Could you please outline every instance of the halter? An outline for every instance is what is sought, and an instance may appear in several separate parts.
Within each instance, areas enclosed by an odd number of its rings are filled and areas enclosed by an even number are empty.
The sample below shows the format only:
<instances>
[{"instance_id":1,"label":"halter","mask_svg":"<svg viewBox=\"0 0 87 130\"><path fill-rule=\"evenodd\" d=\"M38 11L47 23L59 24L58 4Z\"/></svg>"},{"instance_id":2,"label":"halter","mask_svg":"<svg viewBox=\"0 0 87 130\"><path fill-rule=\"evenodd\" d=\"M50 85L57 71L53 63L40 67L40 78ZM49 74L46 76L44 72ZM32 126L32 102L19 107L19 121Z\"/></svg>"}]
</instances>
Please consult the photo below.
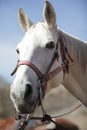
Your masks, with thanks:
<instances>
[{"instance_id":1,"label":"halter","mask_svg":"<svg viewBox=\"0 0 87 130\"><path fill-rule=\"evenodd\" d=\"M38 96L39 101L38 105L42 105L41 106L43 117L31 117L28 113L26 117L25 116L23 117L22 115L18 115L18 120L22 121L20 122L18 127L17 130L24 130L25 126L28 124L29 120L41 120L42 122L49 121L54 123L58 128L59 129L63 130L67 130L68 129L64 127L57 123L53 120L51 119L54 118L66 115L74 111L78 108L82 106L81 105L77 105L74 109L64 114L53 117L52 117L45 112L42 102L42 100L45 94L45 92L47 88L47 82L53 78L62 71L63 71L64 75L66 74L64 73L69 73L69 61L73 62L73 61L68 51L68 50L65 45L66 41L62 33L60 31L59 34L59 39L58 37L57 42L53 56L49 65L45 73L43 74L38 67L31 62L26 60L20 61L18 61L16 66L14 70L11 74L11 76L14 75L19 67L19 66L24 65L28 66L29 67L35 72L38 77L38 80L40 84L38 92L39 92L39 98ZM57 67L57 68L50 72L51 69L56 60L58 61L59 56L58 53L58 43L60 43L60 51L62 59L62 63L61 66Z\"/></svg>"},{"instance_id":2,"label":"halter","mask_svg":"<svg viewBox=\"0 0 87 130\"><path fill-rule=\"evenodd\" d=\"M40 68L36 68L38 67L31 62L26 60L20 61L19 59L17 63L17 64L14 70L11 74L11 76L14 75L19 67L19 66L24 65L28 66L29 67L35 72L38 77L38 81L40 82L40 86L41 86L43 91L43 95L44 97L47 86L47 82L53 78L62 71L63 71L65 76L66 71L68 74L69 70L69 61L70 60L72 63L73 61L68 51L68 50L65 45L64 45L66 41L65 40L63 37L63 36L60 32L59 34L59 39L58 37L57 42L53 56L49 65L45 73L44 74L38 69ZM59 56L58 51L58 43L60 43L60 51L62 59L62 63L60 67L59 65L57 68L50 72L51 69L56 60L58 61ZM67 57L68 57L70 59L68 60Z\"/></svg>"}]
</instances>

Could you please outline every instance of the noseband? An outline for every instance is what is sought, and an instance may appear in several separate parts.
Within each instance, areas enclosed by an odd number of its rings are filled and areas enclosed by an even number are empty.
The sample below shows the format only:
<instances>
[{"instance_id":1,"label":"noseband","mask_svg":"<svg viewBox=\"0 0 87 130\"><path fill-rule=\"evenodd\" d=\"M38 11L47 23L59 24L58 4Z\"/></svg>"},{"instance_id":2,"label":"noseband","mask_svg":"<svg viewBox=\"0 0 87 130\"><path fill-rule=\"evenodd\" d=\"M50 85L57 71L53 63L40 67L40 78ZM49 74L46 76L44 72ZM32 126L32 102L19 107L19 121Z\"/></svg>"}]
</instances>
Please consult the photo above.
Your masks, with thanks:
<instances>
[{"instance_id":1,"label":"noseband","mask_svg":"<svg viewBox=\"0 0 87 130\"><path fill-rule=\"evenodd\" d=\"M69 53L65 45L65 41L66 42L64 38L63 34L59 33L59 37L57 41L56 47L54 53L54 54L48 67L45 73L43 74L36 65L35 65L31 62L26 60L20 61L20 60L18 61L16 66L14 70L11 74L12 77L16 72L19 67L19 66L24 65L28 66L29 67L35 72L38 77L38 81L39 81L44 93L43 95L45 95L45 91L47 87L47 82L50 80L62 71L63 71L65 75L66 71L68 74L69 70L69 59L72 63L73 61L70 55L69 54ZM59 56L58 53L58 43L60 43L60 51L62 59L62 63L61 66L59 66L55 69L53 71L49 72L51 69L56 59L58 61ZM67 58L68 56L68 60Z\"/></svg>"}]
</instances>

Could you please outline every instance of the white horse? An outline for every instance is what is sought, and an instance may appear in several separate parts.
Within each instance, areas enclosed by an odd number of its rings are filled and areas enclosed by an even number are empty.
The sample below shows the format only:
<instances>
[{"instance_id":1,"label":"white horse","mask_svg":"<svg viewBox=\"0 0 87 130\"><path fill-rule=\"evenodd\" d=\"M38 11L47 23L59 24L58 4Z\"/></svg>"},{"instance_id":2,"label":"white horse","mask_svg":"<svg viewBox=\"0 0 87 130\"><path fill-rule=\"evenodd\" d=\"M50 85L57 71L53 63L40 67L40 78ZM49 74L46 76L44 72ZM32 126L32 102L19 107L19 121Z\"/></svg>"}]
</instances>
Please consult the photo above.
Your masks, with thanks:
<instances>
[{"instance_id":1,"label":"white horse","mask_svg":"<svg viewBox=\"0 0 87 130\"><path fill-rule=\"evenodd\" d=\"M16 110L22 113L30 113L34 112L38 102L38 86L40 85L39 80L41 80L43 88L43 92L44 94L51 89L56 87L62 83L65 87L67 89L85 106L87 107L87 46L85 42L66 33L58 29L56 23L56 15L54 10L52 6L49 1L45 1L45 6L43 11L44 21L45 22L40 22L36 24L34 24L29 20L27 16L22 9L19 9L19 19L20 25L23 30L25 33L25 35L22 41L18 44L17 48L17 52L19 56L19 61L14 72L12 73L16 72L16 76L11 86L11 88L10 92L11 98L16 108ZM45 82L45 85L44 85L43 78ZM54 56L55 54L55 58L53 58ZM73 58L73 63L72 61ZM69 71L68 73L66 72Z\"/></svg>"}]
</instances>

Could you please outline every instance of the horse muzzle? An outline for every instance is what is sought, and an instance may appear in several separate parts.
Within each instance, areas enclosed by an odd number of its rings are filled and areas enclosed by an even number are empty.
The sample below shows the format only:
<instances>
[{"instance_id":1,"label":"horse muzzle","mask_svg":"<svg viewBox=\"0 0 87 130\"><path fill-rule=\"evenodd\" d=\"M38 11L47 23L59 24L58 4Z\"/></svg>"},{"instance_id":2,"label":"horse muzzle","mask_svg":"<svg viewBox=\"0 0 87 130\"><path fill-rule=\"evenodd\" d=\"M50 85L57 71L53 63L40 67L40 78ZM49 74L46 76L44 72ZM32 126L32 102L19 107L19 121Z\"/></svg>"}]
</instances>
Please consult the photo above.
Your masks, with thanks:
<instances>
[{"instance_id":1,"label":"horse muzzle","mask_svg":"<svg viewBox=\"0 0 87 130\"><path fill-rule=\"evenodd\" d=\"M17 83L17 85L13 83L11 86L10 95L11 99L13 103L16 108L17 111L22 114L25 114L34 112L35 109L38 101L38 89L32 89L34 88L30 82L25 82L25 84L23 84L22 88L20 84L19 86Z\"/></svg>"}]
</instances>

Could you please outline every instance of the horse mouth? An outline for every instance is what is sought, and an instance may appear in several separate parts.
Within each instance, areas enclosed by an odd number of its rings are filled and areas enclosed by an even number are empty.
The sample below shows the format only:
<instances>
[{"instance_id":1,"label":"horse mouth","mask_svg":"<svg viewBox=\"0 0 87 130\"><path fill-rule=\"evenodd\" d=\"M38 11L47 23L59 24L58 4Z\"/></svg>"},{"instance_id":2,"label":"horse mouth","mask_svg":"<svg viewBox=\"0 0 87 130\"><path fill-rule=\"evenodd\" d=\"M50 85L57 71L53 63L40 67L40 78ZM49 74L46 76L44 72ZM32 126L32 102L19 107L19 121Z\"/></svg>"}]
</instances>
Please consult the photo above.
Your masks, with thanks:
<instances>
[{"instance_id":1,"label":"horse mouth","mask_svg":"<svg viewBox=\"0 0 87 130\"><path fill-rule=\"evenodd\" d=\"M36 101L33 101L29 102L24 102L24 103L19 105L18 108L20 114L27 114L34 113L37 103L37 101L35 102Z\"/></svg>"},{"instance_id":2,"label":"horse mouth","mask_svg":"<svg viewBox=\"0 0 87 130\"><path fill-rule=\"evenodd\" d=\"M30 104L23 104L18 106L18 111L19 109L20 114L29 114L34 112L35 108L35 106Z\"/></svg>"}]
</instances>

